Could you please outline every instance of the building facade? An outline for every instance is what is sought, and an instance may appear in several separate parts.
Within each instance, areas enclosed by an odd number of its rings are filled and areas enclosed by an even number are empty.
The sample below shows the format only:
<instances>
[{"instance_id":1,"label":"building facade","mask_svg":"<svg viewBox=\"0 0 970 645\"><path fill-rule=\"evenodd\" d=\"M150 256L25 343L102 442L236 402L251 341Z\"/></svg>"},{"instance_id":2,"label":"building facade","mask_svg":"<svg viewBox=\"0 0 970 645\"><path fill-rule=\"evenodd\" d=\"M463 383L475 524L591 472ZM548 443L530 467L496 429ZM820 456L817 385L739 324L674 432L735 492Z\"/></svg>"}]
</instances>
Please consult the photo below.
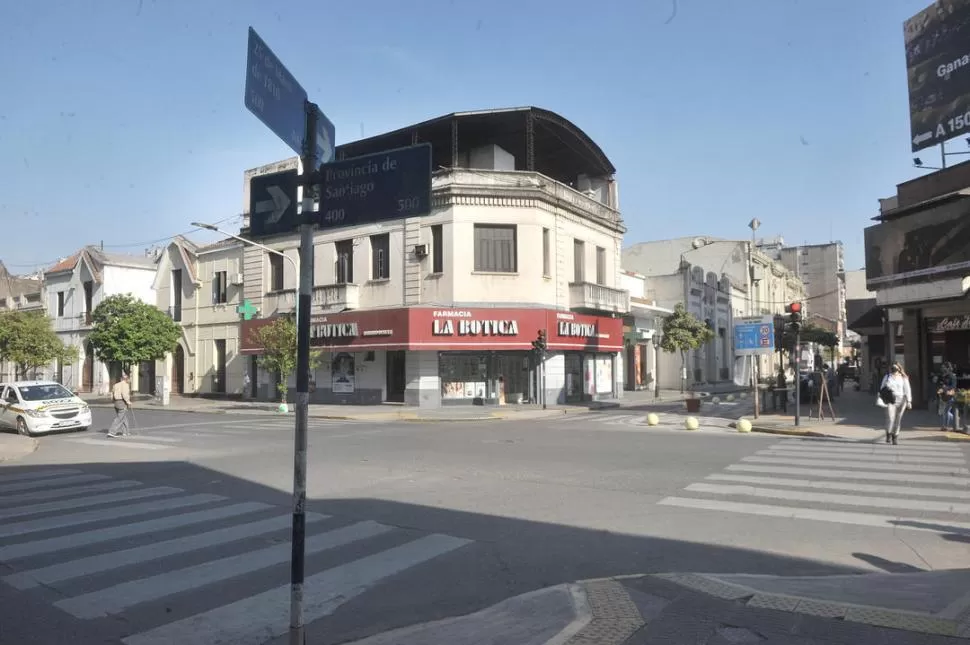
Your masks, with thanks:
<instances>
[{"instance_id":1,"label":"building facade","mask_svg":"<svg viewBox=\"0 0 970 645\"><path fill-rule=\"evenodd\" d=\"M618 208L613 166L589 136L560 116L537 107L454 114L339 147L336 156L346 159L422 142L432 145L433 188L431 214L420 218L394 219L314 233L312 341L319 354L311 396L313 402L366 404L392 402L421 406L531 402L561 403L619 396L622 390L623 315L629 311L629 294L619 285L620 251L624 228ZM248 246L244 252L244 299L261 312L259 318L242 322L242 353L259 355L251 330L295 309L297 275L288 261ZM291 233L259 241L296 259L299 237ZM252 380L258 397L272 398L276 377L253 367ZM540 331L547 333L549 354L541 361L530 350ZM246 173L246 180L255 174L288 167L286 161Z\"/></svg>"},{"instance_id":2,"label":"building facade","mask_svg":"<svg viewBox=\"0 0 970 645\"><path fill-rule=\"evenodd\" d=\"M880 200L880 212L873 225L865 229L866 275L867 289L875 292L877 310L868 314L865 326L872 329L882 325L881 353L871 344L875 334L871 335L869 361L873 370L894 360L902 363L910 378L916 405L925 404L936 391L932 378L947 362L955 367L960 388L970 388L970 300L966 297L970 287L970 198L970 163L961 163L898 185L895 197Z\"/></svg>"},{"instance_id":3,"label":"building facade","mask_svg":"<svg viewBox=\"0 0 970 645\"><path fill-rule=\"evenodd\" d=\"M43 283L41 275L25 276L16 276L10 273L0 261L0 313L11 311L44 311L43 294ZM35 376L36 375L19 373L17 366L8 361L0 360L0 382Z\"/></svg>"},{"instance_id":4,"label":"building facade","mask_svg":"<svg viewBox=\"0 0 970 645\"><path fill-rule=\"evenodd\" d=\"M739 378L747 383L750 378L736 371L743 366L734 359L734 321L740 317L782 314L786 303L803 299L804 289L793 273L749 242L708 237L686 237L634 244L624 249L622 259L624 269L646 276L646 299L670 310L678 303L683 303L687 311L706 323L714 332L714 338L702 348L688 353L686 381L690 387L726 382ZM672 355L660 363L659 375L661 388L679 388L684 377L679 357ZM759 368L762 378L776 370L777 356L765 356L760 359Z\"/></svg>"},{"instance_id":5,"label":"building facade","mask_svg":"<svg viewBox=\"0 0 970 645\"><path fill-rule=\"evenodd\" d=\"M47 311L56 332L66 345L76 349L78 359L71 363L57 363L52 368L52 377L67 387L89 393L107 394L112 379L118 377L117 368L111 373L108 366L97 360L93 349L87 339L92 327L92 312L105 297L121 294L129 294L143 302L154 303L155 299L152 284L155 274L155 258L107 253L95 247L89 246L44 271L44 289ZM133 390L150 393L154 387L154 363L146 363L131 371Z\"/></svg>"},{"instance_id":6,"label":"building facade","mask_svg":"<svg viewBox=\"0 0 970 645\"><path fill-rule=\"evenodd\" d=\"M843 244L839 242L778 248L778 259L801 280L805 288L806 297L810 302L810 312L806 319L836 334L842 344L846 342L847 325L845 269Z\"/></svg>"},{"instance_id":7,"label":"building facade","mask_svg":"<svg viewBox=\"0 0 970 645\"><path fill-rule=\"evenodd\" d=\"M663 361L658 343L660 338L659 333L663 326L663 319L673 313L672 309L661 307L646 297L646 277L631 271L625 270L621 272L621 286L630 293L630 312L624 319L624 361L625 365L624 386L626 390L654 390L657 385L658 371Z\"/></svg>"},{"instance_id":8,"label":"building facade","mask_svg":"<svg viewBox=\"0 0 970 645\"><path fill-rule=\"evenodd\" d=\"M177 237L160 254L153 282L155 304L181 326L182 333L175 351L156 363L156 374L164 378L168 391L174 395L251 396L247 375L251 358L241 355L239 309L243 293L243 246L239 241L229 240L201 247L182 237Z\"/></svg>"}]
</instances>

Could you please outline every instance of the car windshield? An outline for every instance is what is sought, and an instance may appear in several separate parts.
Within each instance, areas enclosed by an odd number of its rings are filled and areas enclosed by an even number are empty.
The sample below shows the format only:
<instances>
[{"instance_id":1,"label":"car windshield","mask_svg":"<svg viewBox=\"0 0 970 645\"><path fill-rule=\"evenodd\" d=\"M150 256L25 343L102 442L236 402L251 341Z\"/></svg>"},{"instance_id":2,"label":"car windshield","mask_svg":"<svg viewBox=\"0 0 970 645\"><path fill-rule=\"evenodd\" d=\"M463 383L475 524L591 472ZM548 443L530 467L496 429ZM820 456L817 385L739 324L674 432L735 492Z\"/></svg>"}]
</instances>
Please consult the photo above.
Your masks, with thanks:
<instances>
[{"instance_id":1,"label":"car windshield","mask_svg":"<svg viewBox=\"0 0 970 645\"><path fill-rule=\"evenodd\" d=\"M24 401L42 401L74 397L71 392L59 384L41 384L43 385L19 386L21 397Z\"/></svg>"}]
</instances>

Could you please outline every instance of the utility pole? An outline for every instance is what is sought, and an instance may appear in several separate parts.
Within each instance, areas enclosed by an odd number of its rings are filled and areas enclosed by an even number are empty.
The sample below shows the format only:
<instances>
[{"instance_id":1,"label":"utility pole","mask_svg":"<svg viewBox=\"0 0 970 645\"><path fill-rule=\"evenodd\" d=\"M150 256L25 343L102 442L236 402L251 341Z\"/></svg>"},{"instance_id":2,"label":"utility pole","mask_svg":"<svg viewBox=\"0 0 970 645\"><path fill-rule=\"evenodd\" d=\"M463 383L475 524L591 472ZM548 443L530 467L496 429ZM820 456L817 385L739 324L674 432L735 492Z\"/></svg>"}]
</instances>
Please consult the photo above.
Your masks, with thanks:
<instances>
[{"instance_id":1,"label":"utility pole","mask_svg":"<svg viewBox=\"0 0 970 645\"><path fill-rule=\"evenodd\" d=\"M795 394L795 407L794 426L800 426L800 392L801 388L800 381L801 381L799 368L800 352L800 329L798 325L795 325L794 356Z\"/></svg>"},{"instance_id":2,"label":"utility pole","mask_svg":"<svg viewBox=\"0 0 970 645\"><path fill-rule=\"evenodd\" d=\"M310 325L312 297L313 257L313 185L315 173L315 134L317 127L317 106L307 100L305 104L306 114L306 132L302 157L302 210L300 220L300 268L298 300L295 431L294 440L294 464L290 612L290 645L305 645L305 629L303 612L305 565L306 507L307 487L307 448L310 360Z\"/></svg>"}]
</instances>

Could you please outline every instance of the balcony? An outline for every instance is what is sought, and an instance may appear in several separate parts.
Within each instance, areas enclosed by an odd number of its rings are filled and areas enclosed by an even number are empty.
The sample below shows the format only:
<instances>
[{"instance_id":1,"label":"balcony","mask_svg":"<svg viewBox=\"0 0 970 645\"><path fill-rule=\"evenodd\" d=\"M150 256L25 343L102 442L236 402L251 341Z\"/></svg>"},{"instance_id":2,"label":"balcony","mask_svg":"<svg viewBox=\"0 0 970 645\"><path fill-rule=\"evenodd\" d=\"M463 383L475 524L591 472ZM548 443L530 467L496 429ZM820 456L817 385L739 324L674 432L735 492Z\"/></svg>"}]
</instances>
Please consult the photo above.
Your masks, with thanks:
<instances>
[{"instance_id":1,"label":"balcony","mask_svg":"<svg viewBox=\"0 0 970 645\"><path fill-rule=\"evenodd\" d=\"M628 291L586 282L580 283L570 283L569 288L570 308L613 313L627 313L630 309L630 297Z\"/></svg>"},{"instance_id":2,"label":"balcony","mask_svg":"<svg viewBox=\"0 0 970 645\"><path fill-rule=\"evenodd\" d=\"M360 309L360 287L356 284L347 283L315 286L312 295L312 307L316 309L320 308L330 311L340 311L346 309ZM269 293L265 298L267 315L273 312L288 312L294 310L297 298L297 290L291 289Z\"/></svg>"}]
</instances>

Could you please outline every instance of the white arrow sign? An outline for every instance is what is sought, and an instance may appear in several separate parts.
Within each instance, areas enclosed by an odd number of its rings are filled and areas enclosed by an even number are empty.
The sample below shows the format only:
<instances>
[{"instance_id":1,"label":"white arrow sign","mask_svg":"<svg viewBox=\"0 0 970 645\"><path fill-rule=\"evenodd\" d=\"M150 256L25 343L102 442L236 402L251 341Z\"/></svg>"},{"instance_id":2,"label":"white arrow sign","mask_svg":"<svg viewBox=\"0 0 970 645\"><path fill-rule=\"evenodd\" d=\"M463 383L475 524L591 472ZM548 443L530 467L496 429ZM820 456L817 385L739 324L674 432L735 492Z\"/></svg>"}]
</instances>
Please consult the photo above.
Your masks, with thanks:
<instances>
[{"instance_id":1,"label":"white arrow sign","mask_svg":"<svg viewBox=\"0 0 970 645\"><path fill-rule=\"evenodd\" d=\"M918 145L925 141L933 138L933 131L928 131L915 136L913 140L913 145Z\"/></svg>"},{"instance_id":2,"label":"white arrow sign","mask_svg":"<svg viewBox=\"0 0 970 645\"><path fill-rule=\"evenodd\" d=\"M291 204L291 200L279 186L271 185L266 189L272 199L256 202L255 207L256 214L269 212L270 214L266 218L265 223L272 224L277 223Z\"/></svg>"}]
</instances>

